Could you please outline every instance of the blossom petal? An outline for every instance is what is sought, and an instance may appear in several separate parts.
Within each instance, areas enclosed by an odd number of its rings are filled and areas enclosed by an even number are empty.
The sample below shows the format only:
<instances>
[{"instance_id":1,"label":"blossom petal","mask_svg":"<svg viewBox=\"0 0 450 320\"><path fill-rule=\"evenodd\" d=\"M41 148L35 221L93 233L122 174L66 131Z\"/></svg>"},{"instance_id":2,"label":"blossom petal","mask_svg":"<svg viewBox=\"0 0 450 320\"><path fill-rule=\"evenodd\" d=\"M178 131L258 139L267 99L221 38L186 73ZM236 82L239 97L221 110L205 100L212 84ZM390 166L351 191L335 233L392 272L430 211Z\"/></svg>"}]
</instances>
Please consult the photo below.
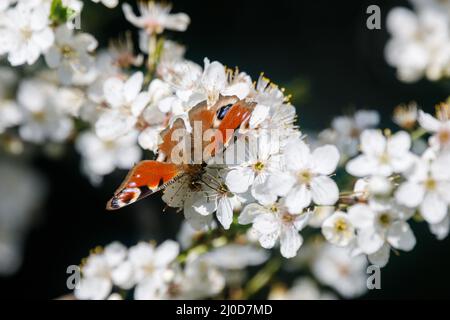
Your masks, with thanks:
<instances>
[{"instance_id":1,"label":"blossom petal","mask_svg":"<svg viewBox=\"0 0 450 320\"><path fill-rule=\"evenodd\" d=\"M378 155L383 153L386 147L386 139L383 135L380 130L365 130L361 135L361 150L364 154L371 155Z\"/></svg>"},{"instance_id":2,"label":"blossom petal","mask_svg":"<svg viewBox=\"0 0 450 320\"><path fill-rule=\"evenodd\" d=\"M233 221L233 207L230 199L226 197L225 198L221 198L218 203L217 209L217 213L216 214L219 221L226 230L227 230L231 227L230 226Z\"/></svg>"},{"instance_id":3,"label":"blossom petal","mask_svg":"<svg viewBox=\"0 0 450 320\"><path fill-rule=\"evenodd\" d=\"M312 154L312 168L316 174L317 173L325 175L329 175L335 171L339 161L340 156L338 150L335 146L331 145L325 145L314 150Z\"/></svg>"},{"instance_id":4,"label":"blossom petal","mask_svg":"<svg viewBox=\"0 0 450 320\"><path fill-rule=\"evenodd\" d=\"M227 186L231 192L238 193L243 193L247 191L249 187L253 182L254 178L254 171L250 168L237 168L227 173L225 180Z\"/></svg>"},{"instance_id":5,"label":"blossom petal","mask_svg":"<svg viewBox=\"0 0 450 320\"><path fill-rule=\"evenodd\" d=\"M268 213L268 212L264 207L260 205L255 203L251 203L244 208L239 216L238 221L240 224L244 225L252 223L254 221L255 217L261 214Z\"/></svg>"},{"instance_id":6,"label":"blossom petal","mask_svg":"<svg viewBox=\"0 0 450 320\"><path fill-rule=\"evenodd\" d=\"M364 155L360 155L355 158L349 161L346 166L346 171L350 174L357 177L362 177L367 176L373 173L375 168L376 168L376 164L374 160Z\"/></svg>"},{"instance_id":7,"label":"blossom petal","mask_svg":"<svg viewBox=\"0 0 450 320\"><path fill-rule=\"evenodd\" d=\"M115 268L111 273L111 277L114 284L119 287L123 289L128 290L132 288L134 286L135 282L134 271L133 264L129 261L125 261Z\"/></svg>"},{"instance_id":8,"label":"blossom petal","mask_svg":"<svg viewBox=\"0 0 450 320\"><path fill-rule=\"evenodd\" d=\"M148 104L150 101L150 95L147 93L149 92L141 92L143 93L139 93L135 100L133 102L131 106L131 113L136 117L138 117L142 112Z\"/></svg>"},{"instance_id":9,"label":"blossom petal","mask_svg":"<svg viewBox=\"0 0 450 320\"><path fill-rule=\"evenodd\" d=\"M97 134L101 139L108 140L113 140L118 138L128 133L133 127L136 122L136 118L130 117L127 115L116 110L110 110L102 114L98 120L95 125L95 129Z\"/></svg>"},{"instance_id":10,"label":"blossom petal","mask_svg":"<svg viewBox=\"0 0 450 320\"><path fill-rule=\"evenodd\" d=\"M171 240L167 240L158 246L155 252L155 256L154 258L155 264L159 267L165 267L175 260L178 255L180 251L179 244L175 241Z\"/></svg>"},{"instance_id":11,"label":"blossom petal","mask_svg":"<svg viewBox=\"0 0 450 320\"><path fill-rule=\"evenodd\" d=\"M285 158L287 168L293 171L297 171L308 166L310 164L311 156L310 150L308 146L304 141L299 139L296 139L288 143L287 147L286 145Z\"/></svg>"},{"instance_id":12,"label":"blossom petal","mask_svg":"<svg viewBox=\"0 0 450 320\"><path fill-rule=\"evenodd\" d=\"M450 218L448 214L447 216L442 222L435 224L430 224L430 231L436 236L438 240L442 240L448 236L450 227Z\"/></svg>"},{"instance_id":13,"label":"blossom petal","mask_svg":"<svg viewBox=\"0 0 450 320\"><path fill-rule=\"evenodd\" d=\"M104 277L84 277L80 282L78 288L74 291L76 297L81 300L104 300L110 293L112 288L112 284L110 280Z\"/></svg>"},{"instance_id":14,"label":"blossom petal","mask_svg":"<svg viewBox=\"0 0 450 320\"><path fill-rule=\"evenodd\" d=\"M123 92L125 99L125 101L129 102L133 101L141 90L144 79L143 73L139 71L139 72L134 73L125 83L123 88Z\"/></svg>"},{"instance_id":15,"label":"blossom petal","mask_svg":"<svg viewBox=\"0 0 450 320\"><path fill-rule=\"evenodd\" d=\"M387 142L387 151L389 155L394 156L401 156L408 152L411 146L411 138L409 134L404 131L401 131L396 133L389 138Z\"/></svg>"},{"instance_id":16,"label":"blossom petal","mask_svg":"<svg viewBox=\"0 0 450 320\"><path fill-rule=\"evenodd\" d=\"M305 208L310 205L312 196L311 195L311 191L309 190L308 189L306 185L302 184L293 188L287 195L285 203L287 207L291 213L299 213Z\"/></svg>"},{"instance_id":17,"label":"blossom petal","mask_svg":"<svg viewBox=\"0 0 450 320\"><path fill-rule=\"evenodd\" d=\"M380 267L381 268L387 265L388 260L389 262L390 252L390 247L388 244L384 244L378 251L372 254L368 255L369 262Z\"/></svg>"},{"instance_id":18,"label":"blossom petal","mask_svg":"<svg viewBox=\"0 0 450 320\"><path fill-rule=\"evenodd\" d=\"M437 119L431 115L422 111L423 110L419 110L419 114L418 121L421 127L430 132L437 132L441 126L441 122Z\"/></svg>"},{"instance_id":19,"label":"blossom petal","mask_svg":"<svg viewBox=\"0 0 450 320\"><path fill-rule=\"evenodd\" d=\"M270 107L265 105L259 104L257 104L253 111L249 121L249 125L251 128L255 128L267 118L269 114Z\"/></svg>"},{"instance_id":20,"label":"blossom petal","mask_svg":"<svg viewBox=\"0 0 450 320\"><path fill-rule=\"evenodd\" d=\"M269 176L266 183L268 189L273 191L276 194L280 196L285 196L290 192L296 181L295 177L292 175L288 173L279 172L279 173Z\"/></svg>"},{"instance_id":21,"label":"blossom petal","mask_svg":"<svg viewBox=\"0 0 450 320\"><path fill-rule=\"evenodd\" d=\"M384 239L377 233L375 231L373 228L369 228L365 229L360 229L357 235L357 241L358 245L363 252L367 254L372 254L376 252L382 247L384 243Z\"/></svg>"},{"instance_id":22,"label":"blossom petal","mask_svg":"<svg viewBox=\"0 0 450 320\"><path fill-rule=\"evenodd\" d=\"M291 226L292 227L287 227L281 232L280 239L280 251L282 256L286 258L291 258L296 256L299 249L303 243L303 239L299 233L298 233L297 229Z\"/></svg>"},{"instance_id":23,"label":"blossom petal","mask_svg":"<svg viewBox=\"0 0 450 320\"><path fill-rule=\"evenodd\" d=\"M209 215L217 210L217 202L211 199L209 199L203 193L199 192L196 196L197 200L195 200L192 206L195 211L201 215L205 216Z\"/></svg>"},{"instance_id":24,"label":"blossom petal","mask_svg":"<svg viewBox=\"0 0 450 320\"><path fill-rule=\"evenodd\" d=\"M311 182L311 186L312 198L314 202L319 205L332 205L336 203L339 198L339 192L338 188L336 184L332 179L327 176L318 176L313 178Z\"/></svg>"},{"instance_id":25,"label":"blossom petal","mask_svg":"<svg viewBox=\"0 0 450 320\"><path fill-rule=\"evenodd\" d=\"M263 214L255 217L253 223L253 227L255 230L261 234L271 234L278 231L279 229L279 221L277 221L277 217L273 214Z\"/></svg>"},{"instance_id":26,"label":"blossom petal","mask_svg":"<svg viewBox=\"0 0 450 320\"><path fill-rule=\"evenodd\" d=\"M405 251L409 251L413 249L416 243L416 239L408 223L401 221L397 221L392 224L387 234L387 240L392 247Z\"/></svg>"},{"instance_id":27,"label":"blossom petal","mask_svg":"<svg viewBox=\"0 0 450 320\"><path fill-rule=\"evenodd\" d=\"M61 54L59 49L55 47L51 47L46 53L45 56L45 60L47 64L50 68L54 68L58 67L61 61Z\"/></svg>"},{"instance_id":28,"label":"blossom petal","mask_svg":"<svg viewBox=\"0 0 450 320\"><path fill-rule=\"evenodd\" d=\"M364 229L372 227L374 223L375 214L368 205L362 204L358 204L351 206L348 210L348 214L351 221L354 226L358 228Z\"/></svg>"},{"instance_id":29,"label":"blossom petal","mask_svg":"<svg viewBox=\"0 0 450 320\"><path fill-rule=\"evenodd\" d=\"M401 184L395 193L395 197L397 201L401 204L411 208L417 207L422 201L424 196L425 190L420 184L412 182L406 182Z\"/></svg>"},{"instance_id":30,"label":"blossom petal","mask_svg":"<svg viewBox=\"0 0 450 320\"><path fill-rule=\"evenodd\" d=\"M425 196L420 206L420 212L426 221L431 224L435 224L440 222L446 217L447 213L447 204L438 194L433 192L428 192Z\"/></svg>"},{"instance_id":31,"label":"blossom petal","mask_svg":"<svg viewBox=\"0 0 450 320\"><path fill-rule=\"evenodd\" d=\"M112 107L116 107L120 106L124 103L123 92L124 83L119 79L114 77L115 78L110 78L105 81L103 85L104 96L106 100Z\"/></svg>"},{"instance_id":32,"label":"blossom petal","mask_svg":"<svg viewBox=\"0 0 450 320\"><path fill-rule=\"evenodd\" d=\"M266 249L270 249L274 247L279 236L279 231L277 230L271 233L265 234L260 235L259 240L260 245L264 248Z\"/></svg>"}]
</instances>

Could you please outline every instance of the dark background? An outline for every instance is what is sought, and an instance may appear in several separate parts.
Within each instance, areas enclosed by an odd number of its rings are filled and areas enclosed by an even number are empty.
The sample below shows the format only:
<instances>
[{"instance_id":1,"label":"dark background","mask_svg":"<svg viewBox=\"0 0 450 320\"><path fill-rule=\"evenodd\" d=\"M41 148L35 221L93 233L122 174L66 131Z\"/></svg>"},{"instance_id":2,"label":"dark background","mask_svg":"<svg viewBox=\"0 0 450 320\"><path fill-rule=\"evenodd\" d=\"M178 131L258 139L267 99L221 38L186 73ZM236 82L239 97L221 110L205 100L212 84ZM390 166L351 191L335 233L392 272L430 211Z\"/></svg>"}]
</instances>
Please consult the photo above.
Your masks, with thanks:
<instances>
[{"instance_id":1,"label":"dark background","mask_svg":"<svg viewBox=\"0 0 450 320\"><path fill-rule=\"evenodd\" d=\"M261 71L275 82L284 86L294 94L294 102L298 109L300 127L306 129L324 129L335 115L354 109L371 108L381 111L384 123L388 123L392 109L399 103L414 100L426 110L431 110L435 104L447 98L449 92L442 84L423 81L413 84L402 84L395 77L395 71L384 63L383 50L388 36L385 26L385 18L389 9L397 5L409 6L406 1L300 1L296 0L274 1L200 1L174 1L174 12L187 12L193 21L186 33L172 34L173 38L187 45L187 57L199 63L206 57L220 61L229 67L238 66L256 79ZM53 298L68 292L65 285L67 265L79 263L92 247L118 240L130 246L143 239L164 239L175 234L181 216L170 209L162 215L163 203L156 197L115 213L104 211L104 204L125 173L119 172L107 177L100 188L95 188L80 174L78 154L71 147L62 160L54 161L41 157L35 161L36 167L46 174L50 185L49 195L39 223L34 228L27 239L24 265L15 276L0 279L0 297L40 299ZM418 242L414 251L396 256L392 253L390 263L381 272L382 289L369 292L364 298L450 298L450 238L440 242L429 233L426 223L413 225ZM119 7L112 11L86 0L86 6L82 18L82 28L91 32L101 41L133 27L125 21ZM366 26L366 7L371 4L379 4L382 15L382 30L368 30Z\"/></svg>"}]
</instances>

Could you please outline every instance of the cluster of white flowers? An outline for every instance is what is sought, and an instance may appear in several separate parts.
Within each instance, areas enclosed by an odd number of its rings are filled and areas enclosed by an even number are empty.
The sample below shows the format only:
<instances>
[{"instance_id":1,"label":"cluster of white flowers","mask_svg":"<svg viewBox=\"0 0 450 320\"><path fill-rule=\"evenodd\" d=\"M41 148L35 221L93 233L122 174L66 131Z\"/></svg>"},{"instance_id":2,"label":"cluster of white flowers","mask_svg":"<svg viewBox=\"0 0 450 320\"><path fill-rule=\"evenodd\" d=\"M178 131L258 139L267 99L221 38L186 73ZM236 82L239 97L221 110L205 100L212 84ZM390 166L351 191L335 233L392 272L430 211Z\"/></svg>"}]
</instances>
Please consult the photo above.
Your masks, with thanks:
<instances>
[{"instance_id":1,"label":"cluster of white flowers","mask_svg":"<svg viewBox=\"0 0 450 320\"><path fill-rule=\"evenodd\" d=\"M425 76L430 80L434 81L450 76L450 1L424 0L410 0L414 9L412 10L402 7L396 7L391 10L387 17L387 27L392 37L387 44L385 50L385 57L387 62L397 69L397 76L399 80L406 82L414 82Z\"/></svg>"},{"instance_id":2,"label":"cluster of white flowers","mask_svg":"<svg viewBox=\"0 0 450 320\"><path fill-rule=\"evenodd\" d=\"M361 154L349 161L346 165L347 172L361 179L356 182L352 196L347 199L351 202L346 208L331 215L322 223L322 233L329 242L335 245L349 248L353 255L366 254L370 262L383 267L388 262L391 249L409 251L415 247L416 239L408 222L414 216L420 216L430 224L430 229L440 239L447 236L449 228L449 206L450 202L449 191L450 182L449 175L450 154L448 146L449 136L449 105L443 104L437 107L437 118L416 109L412 106L400 107L395 118L400 125L411 130L419 124L418 130L430 132L428 147L420 156L410 152L413 132L400 131L394 134L389 131L384 135L380 130L369 129L362 132L360 142Z\"/></svg>"},{"instance_id":3,"label":"cluster of white flowers","mask_svg":"<svg viewBox=\"0 0 450 320\"><path fill-rule=\"evenodd\" d=\"M167 240L158 246L152 243L142 242L128 249L123 245L117 242L112 243L103 248L96 248L93 252L83 263L81 267L82 277L75 291L75 296L79 299L99 300L106 299L125 299L132 295L135 300L162 299L198 299L214 297L220 294L227 284L233 284L233 278L227 273L233 270L241 270L248 266L259 265L267 259L267 255L263 252L254 249L250 246L234 244L226 245L206 253L201 254L194 251L187 253L180 253L180 248L178 242Z\"/></svg>"}]
</instances>

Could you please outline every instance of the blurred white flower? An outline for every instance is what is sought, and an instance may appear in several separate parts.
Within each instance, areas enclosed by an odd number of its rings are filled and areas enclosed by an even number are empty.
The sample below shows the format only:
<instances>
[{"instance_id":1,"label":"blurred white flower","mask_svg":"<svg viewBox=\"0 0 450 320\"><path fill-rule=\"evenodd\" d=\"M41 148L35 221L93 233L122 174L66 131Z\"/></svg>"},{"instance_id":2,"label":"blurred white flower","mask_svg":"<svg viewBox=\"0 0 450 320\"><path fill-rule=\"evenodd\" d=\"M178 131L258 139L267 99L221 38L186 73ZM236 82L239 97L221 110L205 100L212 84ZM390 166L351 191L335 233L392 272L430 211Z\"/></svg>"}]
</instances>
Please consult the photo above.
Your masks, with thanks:
<instances>
[{"instance_id":1,"label":"blurred white flower","mask_svg":"<svg viewBox=\"0 0 450 320\"><path fill-rule=\"evenodd\" d=\"M124 169L129 169L142 158L142 151L137 145L137 132L133 131L125 135L114 140L102 140L93 131L84 131L78 135L76 142L76 147L78 151L82 156L82 168L85 174L90 178L92 183L99 183L104 175L111 173L115 168Z\"/></svg>"},{"instance_id":2,"label":"blurred white flower","mask_svg":"<svg viewBox=\"0 0 450 320\"><path fill-rule=\"evenodd\" d=\"M14 101L6 100L0 100L0 134L4 132L7 128L15 126L20 124L23 118L20 110L18 106Z\"/></svg>"},{"instance_id":3,"label":"blurred white flower","mask_svg":"<svg viewBox=\"0 0 450 320\"><path fill-rule=\"evenodd\" d=\"M140 282L148 278L160 277L162 272L166 271L171 263L175 260L179 253L179 246L175 241L167 240L157 247L153 244L142 242L129 249L129 260L134 268L134 279L137 284L138 282L138 288Z\"/></svg>"},{"instance_id":4,"label":"blurred white flower","mask_svg":"<svg viewBox=\"0 0 450 320\"><path fill-rule=\"evenodd\" d=\"M354 298L363 294L367 291L366 282L367 275L366 274L367 260L362 256L352 257L348 249L333 246L325 243L319 251L312 264L312 271L319 281L325 285L329 286L337 291L343 298Z\"/></svg>"},{"instance_id":5,"label":"blurred white flower","mask_svg":"<svg viewBox=\"0 0 450 320\"><path fill-rule=\"evenodd\" d=\"M401 184L395 194L397 201L402 204L411 208L419 208L421 214L428 223L432 224L436 224L442 221L447 215L448 208L450 203L450 154L437 155L436 159L428 159L426 156L416 160L413 170L404 174L408 180Z\"/></svg>"},{"instance_id":6,"label":"blurred white flower","mask_svg":"<svg viewBox=\"0 0 450 320\"><path fill-rule=\"evenodd\" d=\"M140 12L141 16L136 16L134 13L132 8L129 4L125 3L122 6L123 11L127 20L137 27L145 30L149 35L162 33L166 29L176 31L185 31L190 23L190 19L188 15L184 13L170 14L171 6L150 1L148 2L142 2L137 5Z\"/></svg>"},{"instance_id":7,"label":"blurred white flower","mask_svg":"<svg viewBox=\"0 0 450 320\"><path fill-rule=\"evenodd\" d=\"M379 197L384 197L390 195L394 188L393 183L390 178L383 176L374 175L369 177L363 178L358 179L355 184L354 189L354 194L360 199L366 199L370 196Z\"/></svg>"},{"instance_id":8,"label":"blurred white flower","mask_svg":"<svg viewBox=\"0 0 450 320\"><path fill-rule=\"evenodd\" d=\"M176 114L184 112L184 110L174 110L171 104L168 109L164 103L165 98L172 96L173 92L168 84L158 79L154 79L149 85L148 93L149 95L149 104L143 112L142 117L145 121L147 127L140 132L139 139L139 144L142 148L156 152L159 144L161 143L160 134L167 124L171 114Z\"/></svg>"},{"instance_id":9,"label":"blurred white flower","mask_svg":"<svg viewBox=\"0 0 450 320\"><path fill-rule=\"evenodd\" d=\"M34 6L28 5L23 2L19 2L16 6L9 9L2 15L2 21L0 25L0 42L4 48L0 49L0 53L8 53L8 60L12 66L17 66L25 64L33 64L37 61L41 54L48 50L54 41L54 34L50 27L49 14L49 5L45 4L38 6Z\"/></svg>"},{"instance_id":10,"label":"blurred white flower","mask_svg":"<svg viewBox=\"0 0 450 320\"><path fill-rule=\"evenodd\" d=\"M385 49L385 56L386 60L389 64L397 69L397 76L401 81L408 82L413 82L418 80L425 75L429 80L434 81L450 75L450 16L449 12L441 9L435 5L434 1L423 2L415 7L415 11L400 7L393 8L389 13L387 17L387 27L392 37L388 42Z\"/></svg>"},{"instance_id":11,"label":"blurred white flower","mask_svg":"<svg viewBox=\"0 0 450 320\"><path fill-rule=\"evenodd\" d=\"M99 3L100 2L104 5L109 8L114 8L118 5L119 1L120 0L91 0L95 3Z\"/></svg>"},{"instance_id":12,"label":"blurred white flower","mask_svg":"<svg viewBox=\"0 0 450 320\"><path fill-rule=\"evenodd\" d=\"M265 262L269 257L268 252L263 249L250 245L231 244L227 244L227 245L214 249L204 255L204 259L206 259L212 264L217 267L224 269L231 270L241 270L249 266L256 266L261 264Z\"/></svg>"},{"instance_id":13,"label":"blurred white flower","mask_svg":"<svg viewBox=\"0 0 450 320\"><path fill-rule=\"evenodd\" d=\"M222 291L225 286L225 278L223 274L216 266L212 264L210 260L206 259L204 255L198 256L195 254L190 254L187 258L186 265L183 271L183 276L182 281L180 284L180 297L186 299L203 299L217 295Z\"/></svg>"},{"instance_id":14,"label":"blurred white flower","mask_svg":"<svg viewBox=\"0 0 450 320\"><path fill-rule=\"evenodd\" d=\"M418 119L418 111L417 104L414 102L410 102L410 103L406 105L402 104L398 106L394 109L393 121L399 126L404 129L409 130L414 129Z\"/></svg>"},{"instance_id":15,"label":"blurred white flower","mask_svg":"<svg viewBox=\"0 0 450 320\"><path fill-rule=\"evenodd\" d=\"M113 242L104 248L102 252L97 252L89 256L84 264L81 268L82 274L82 278L74 292L77 299L84 300L105 300L110 294L114 284L114 269L126 258L127 250L123 245L117 242Z\"/></svg>"},{"instance_id":16,"label":"blurred white flower","mask_svg":"<svg viewBox=\"0 0 450 320\"><path fill-rule=\"evenodd\" d=\"M128 68L132 66L138 67L141 66L144 61L144 58L142 54L134 54L134 44L132 38L131 32L127 32L116 40L111 40L107 51L111 56L115 65L122 68Z\"/></svg>"},{"instance_id":17,"label":"blurred white flower","mask_svg":"<svg viewBox=\"0 0 450 320\"><path fill-rule=\"evenodd\" d=\"M334 300L338 298L334 294L327 292L322 292L316 283L311 279L306 277L302 277L295 280L292 286L288 290L280 288L276 288L272 289L269 295L269 300Z\"/></svg>"},{"instance_id":18,"label":"blurred white flower","mask_svg":"<svg viewBox=\"0 0 450 320\"><path fill-rule=\"evenodd\" d=\"M63 85L68 85L72 84L75 73L88 73L89 69L94 66L94 58L90 55L97 47L98 44L96 39L91 35L87 33L75 33L65 25L62 25L55 29L55 43L45 52L45 59L48 66L53 69L57 69L59 77L59 79Z\"/></svg>"},{"instance_id":19,"label":"blurred white flower","mask_svg":"<svg viewBox=\"0 0 450 320\"><path fill-rule=\"evenodd\" d=\"M446 238L448 236L450 227L450 214L440 222L435 224L430 224L430 231L438 238L436 239L442 240Z\"/></svg>"},{"instance_id":20,"label":"blurred white flower","mask_svg":"<svg viewBox=\"0 0 450 320\"><path fill-rule=\"evenodd\" d=\"M57 91L56 87L37 78L23 80L20 84L17 95L17 100L21 108L23 119L19 129L19 134L23 140L35 143L43 143L47 141L56 142L61 142L67 139L73 131L73 120L59 109L55 104L54 96Z\"/></svg>"},{"instance_id":21,"label":"blurred white flower","mask_svg":"<svg viewBox=\"0 0 450 320\"><path fill-rule=\"evenodd\" d=\"M355 156L358 152L358 146L360 134L366 129L375 128L379 123L380 119L379 112L372 110L357 110L353 116L339 116L333 119L330 129L326 129L319 134L319 141L325 144L327 143L336 145L342 156L342 160L346 160L347 158Z\"/></svg>"},{"instance_id":22,"label":"blurred white flower","mask_svg":"<svg viewBox=\"0 0 450 320\"><path fill-rule=\"evenodd\" d=\"M394 173L400 173L405 171L413 164L414 156L409 150L411 146L411 138L406 132L402 131L396 133L391 136L384 137L380 130L365 130L361 135L361 142L360 146L362 154L351 160L347 163L346 168L347 172L354 176L361 177L372 175L389 176Z\"/></svg>"},{"instance_id":23,"label":"blurred white flower","mask_svg":"<svg viewBox=\"0 0 450 320\"><path fill-rule=\"evenodd\" d=\"M137 122L139 117L144 109L150 101L149 93L145 91L141 92L144 77L142 72L136 72L125 82L118 78L114 77L105 81L103 89L105 98L110 108L104 110L95 124L95 129L98 136L103 139L108 140L116 139L132 131Z\"/></svg>"},{"instance_id":24,"label":"blurred white flower","mask_svg":"<svg viewBox=\"0 0 450 320\"><path fill-rule=\"evenodd\" d=\"M418 119L420 126L428 132L433 134L429 142L431 146L440 149L450 149L450 121L449 117L450 111L450 107L444 103L439 110L438 108L438 118L436 118L431 115L420 110Z\"/></svg>"},{"instance_id":25,"label":"blurred white flower","mask_svg":"<svg viewBox=\"0 0 450 320\"><path fill-rule=\"evenodd\" d=\"M350 220L357 230L357 245L368 257L372 263L384 268L388 261L391 246L396 249L405 251L409 251L413 249L416 243L415 237L409 225L406 221L413 215L414 211L390 201L380 201L372 200L367 204L356 204L348 209L348 213Z\"/></svg>"},{"instance_id":26,"label":"blurred white flower","mask_svg":"<svg viewBox=\"0 0 450 320\"><path fill-rule=\"evenodd\" d=\"M299 139L295 139L286 146L284 155L285 161L285 171L277 175L274 175L269 178L268 185L273 191L280 196L286 196L286 205L291 212L299 212L310 205L312 200L315 204L322 205L332 205L338 200L339 192L337 185L328 175L331 175L335 170L339 161L339 153L336 147L331 145L322 146L311 152L309 146L303 141Z\"/></svg>"}]
</instances>

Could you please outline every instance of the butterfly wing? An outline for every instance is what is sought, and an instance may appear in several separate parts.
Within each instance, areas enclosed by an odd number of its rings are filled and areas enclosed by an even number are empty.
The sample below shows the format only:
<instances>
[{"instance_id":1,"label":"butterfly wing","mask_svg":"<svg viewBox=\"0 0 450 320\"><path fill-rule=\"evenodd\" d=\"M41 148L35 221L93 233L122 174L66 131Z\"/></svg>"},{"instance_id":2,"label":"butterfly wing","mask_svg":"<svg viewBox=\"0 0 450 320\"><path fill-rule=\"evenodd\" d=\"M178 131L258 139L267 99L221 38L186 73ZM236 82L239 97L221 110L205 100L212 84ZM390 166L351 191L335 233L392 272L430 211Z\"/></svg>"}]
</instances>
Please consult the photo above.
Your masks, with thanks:
<instances>
[{"instance_id":1,"label":"butterfly wing","mask_svg":"<svg viewBox=\"0 0 450 320\"><path fill-rule=\"evenodd\" d=\"M106 209L111 210L116 210L133 203L150 195L164 188L175 181L184 174L183 167L171 163L161 162L150 160L145 160L137 164L128 174L121 185L116 191L113 197L108 201Z\"/></svg>"},{"instance_id":2,"label":"butterfly wing","mask_svg":"<svg viewBox=\"0 0 450 320\"><path fill-rule=\"evenodd\" d=\"M224 145L227 145L231 138L230 134L227 133L227 130L233 131L237 129L242 126L247 124L251 116L255 103L247 103L243 101L239 101L232 106L227 112L223 119L218 126L218 130L221 134L223 138Z\"/></svg>"}]
</instances>

